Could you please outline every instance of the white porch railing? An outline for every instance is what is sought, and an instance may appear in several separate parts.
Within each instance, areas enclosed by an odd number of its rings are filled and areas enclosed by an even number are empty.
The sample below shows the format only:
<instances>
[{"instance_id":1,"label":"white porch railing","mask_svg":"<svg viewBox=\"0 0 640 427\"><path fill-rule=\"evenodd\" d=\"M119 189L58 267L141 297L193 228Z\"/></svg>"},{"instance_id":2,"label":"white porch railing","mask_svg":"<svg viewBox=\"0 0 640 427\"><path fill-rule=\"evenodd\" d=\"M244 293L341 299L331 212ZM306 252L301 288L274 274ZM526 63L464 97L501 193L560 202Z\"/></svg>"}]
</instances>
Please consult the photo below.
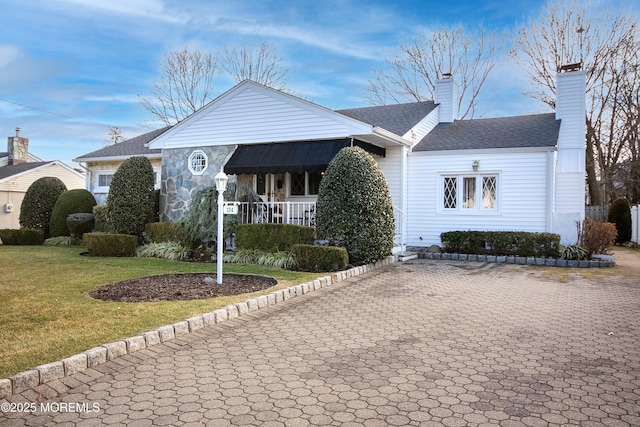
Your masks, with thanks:
<instances>
[{"instance_id":1,"label":"white porch railing","mask_svg":"<svg viewBox=\"0 0 640 427\"><path fill-rule=\"evenodd\" d=\"M251 203L245 202L239 204L239 208L238 217L239 223L279 223L310 226L315 226L315 222L316 202L294 202L286 201L284 202L269 202Z\"/></svg>"},{"instance_id":2,"label":"white porch railing","mask_svg":"<svg viewBox=\"0 0 640 427\"><path fill-rule=\"evenodd\" d=\"M406 248L404 240L404 228L406 213L394 205L393 204L394 216L395 227L394 236L394 245L399 247L400 252L405 252Z\"/></svg>"}]
</instances>

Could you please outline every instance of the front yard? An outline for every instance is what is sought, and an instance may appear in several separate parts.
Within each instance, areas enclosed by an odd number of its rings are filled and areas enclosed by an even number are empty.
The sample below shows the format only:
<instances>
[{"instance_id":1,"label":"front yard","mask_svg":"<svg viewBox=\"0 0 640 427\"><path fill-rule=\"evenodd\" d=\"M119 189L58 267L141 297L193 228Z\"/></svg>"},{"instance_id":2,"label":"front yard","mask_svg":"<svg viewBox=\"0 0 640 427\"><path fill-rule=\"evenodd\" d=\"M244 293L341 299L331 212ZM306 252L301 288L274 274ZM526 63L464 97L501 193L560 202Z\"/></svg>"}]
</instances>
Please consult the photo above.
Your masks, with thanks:
<instances>
[{"instance_id":1,"label":"front yard","mask_svg":"<svg viewBox=\"0 0 640 427\"><path fill-rule=\"evenodd\" d=\"M0 379L45 363L56 361L99 345L128 337L247 299L250 294L202 300L166 302L130 303L107 302L89 298L88 292L102 285L132 278L170 273L209 272L215 277L216 265L209 263L189 263L146 258L95 258L79 256L86 249L79 247L68 248L37 246L0 246ZM223 272L257 274L273 277L278 280L278 286L254 295L266 294L275 289L306 282L322 275L310 273L303 273L261 266L234 264L225 264Z\"/></svg>"}]
</instances>

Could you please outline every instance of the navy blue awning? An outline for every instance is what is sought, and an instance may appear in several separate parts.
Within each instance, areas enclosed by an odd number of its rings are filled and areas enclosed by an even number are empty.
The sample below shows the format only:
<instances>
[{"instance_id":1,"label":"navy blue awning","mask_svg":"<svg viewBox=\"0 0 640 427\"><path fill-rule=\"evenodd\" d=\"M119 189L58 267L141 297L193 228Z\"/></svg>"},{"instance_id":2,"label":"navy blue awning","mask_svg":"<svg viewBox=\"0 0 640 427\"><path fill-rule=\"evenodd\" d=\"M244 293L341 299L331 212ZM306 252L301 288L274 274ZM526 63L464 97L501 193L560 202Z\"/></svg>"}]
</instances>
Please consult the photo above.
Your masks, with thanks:
<instances>
[{"instance_id":1,"label":"navy blue awning","mask_svg":"<svg viewBox=\"0 0 640 427\"><path fill-rule=\"evenodd\" d=\"M336 140L308 141L301 141L282 143L277 143L242 145L238 147L224 168L225 173L230 174L287 173L321 172L325 170L328 165L340 149L353 145L351 138L345 138ZM385 149L353 139L353 144L361 147L375 155L385 156Z\"/></svg>"}]
</instances>

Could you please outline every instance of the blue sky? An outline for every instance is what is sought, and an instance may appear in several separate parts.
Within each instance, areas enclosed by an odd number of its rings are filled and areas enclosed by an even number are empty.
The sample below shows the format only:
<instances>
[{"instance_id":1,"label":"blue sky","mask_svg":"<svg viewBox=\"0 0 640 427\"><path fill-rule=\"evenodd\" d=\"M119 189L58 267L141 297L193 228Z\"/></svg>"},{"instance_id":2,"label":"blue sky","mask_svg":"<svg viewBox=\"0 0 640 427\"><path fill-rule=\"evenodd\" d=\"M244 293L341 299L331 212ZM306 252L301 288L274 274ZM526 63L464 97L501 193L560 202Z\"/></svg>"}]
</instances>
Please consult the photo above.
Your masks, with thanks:
<instances>
[{"instance_id":1,"label":"blue sky","mask_svg":"<svg viewBox=\"0 0 640 427\"><path fill-rule=\"evenodd\" d=\"M509 30L539 14L547 0L460 0L439 1L422 0L388 1L332 0L298 1L252 0L1 0L0 6L0 130L2 141L20 127L24 136L30 138L30 152L46 160L58 159L73 165L71 159L102 147L110 126L118 126L128 138L147 131L141 124L150 117L141 106L137 94L145 93L160 72L159 65L163 54L185 47L214 51L243 43L255 47L262 41L269 41L278 47L289 70L288 88L331 109L359 107L369 105L363 94L374 69L384 67L384 57L391 56L398 46L430 28L461 24L469 28L481 25ZM542 105L521 95L528 83L518 67L506 60L498 64L487 85L480 109L483 117L490 117L546 111ZM221 78L216 85L221 94L233 86L233 82ZM0 143L0 151L4 151L4 141Z\"/></svg>"}]
</instances>

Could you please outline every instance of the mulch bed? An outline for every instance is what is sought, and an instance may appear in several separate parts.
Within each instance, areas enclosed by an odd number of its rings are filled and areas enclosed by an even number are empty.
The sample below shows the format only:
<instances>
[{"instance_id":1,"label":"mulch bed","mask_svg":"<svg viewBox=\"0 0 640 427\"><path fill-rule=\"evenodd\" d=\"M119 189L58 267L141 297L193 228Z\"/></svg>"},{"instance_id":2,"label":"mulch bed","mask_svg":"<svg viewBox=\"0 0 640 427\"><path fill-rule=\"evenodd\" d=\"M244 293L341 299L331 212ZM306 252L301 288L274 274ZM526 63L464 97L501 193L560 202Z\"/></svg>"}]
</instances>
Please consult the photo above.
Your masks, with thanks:
<instances>
[{"instance_id":1,"label":"mulch bed","mask_svg":"<svg viewBox=\"0 0 640 427\"><path fill-rule=\"evenodd\" d=\"M170 301L204 299L248 293L264 290L277 284L275 279L263 276L232 274L223 274L222 285L216 285L216 273L188 273L184 274L174 274L144 277L115 283L103 286L93 291L89 295L94 298L107 301L134 302Z\"/></svg>"}]
</instances>

